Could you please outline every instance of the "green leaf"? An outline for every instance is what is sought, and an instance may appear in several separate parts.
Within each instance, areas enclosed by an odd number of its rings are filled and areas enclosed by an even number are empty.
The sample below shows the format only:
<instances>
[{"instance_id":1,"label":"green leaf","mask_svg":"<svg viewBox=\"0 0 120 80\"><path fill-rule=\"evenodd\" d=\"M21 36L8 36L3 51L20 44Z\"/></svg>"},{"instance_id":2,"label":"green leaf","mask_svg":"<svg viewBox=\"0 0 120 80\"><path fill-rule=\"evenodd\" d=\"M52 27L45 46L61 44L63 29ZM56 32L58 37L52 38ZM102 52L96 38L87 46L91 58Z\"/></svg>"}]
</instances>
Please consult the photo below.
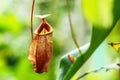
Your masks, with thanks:
<instances>
[{"instance_id":1,"label":"green leaf","mask_svg":"<svg viewBox=\"0 0 120 80\"><path fill-rule=\"evenodd\" d=\"M119 4L120 6L120 0L114 0L114 4L112 10L110 14L112 15L110 19L111 19L113 20L109 20L113 22L109 25L110 24L106 25L104 25L108 23L102 24L102 23L98 21L98 23L97 25L95 21L95 24L93 21L92 35L91 39L90 46L86 52L81 56L78 56L76 60L73 64L71 63L70 62L68 58L67 57L67 56L61 59L60 66L60 71L59 75L58 80L70 80L74 75L83 65L90 57L93 53L106 38L110 33L116 24L118 20L120 17L120 9ZM78 52L72 52L74 53L70 53L72 54L76 54ZM104 18L101 14L102 17L101 21L102 20L104 20ZM98 12L100 14L102 13ZM96 0L98 1L100 0ZM100 5L99 7L101 7Z\"/></svg>"},{"instance_id":2,"label":"green leaf","mask_svg":"<svg viewBox=\"0 0 120 80\"><path fill-rule=\"evenodd\" d=\"M76 58L80 55L79 52L79 50L78 49L74 49L76 50L73 50L61 58L60 65L60 69L59 74L57 78L57 80L63 80L63 78L66 73L72 64L72 63L68 58L68 54L69 54ZM83 50L81 51L84 52L88 49L89 46L89 43L87 43L87 44L81 47L80 50Z\"/></svg>"},{"instance_id":3,"label":"green leaf","mask_svg":"<svg viewBox=\"0 0 120 80\"><path fill-rule=\"evenodd\" d=\"M74 64L70 66L70 68L64 78L64 80L70 80L71 78L82 66L90 57L93 53L98 47L101 43L107 36L112 29L111 27L108 31L103 29L98 29L97 27L93 27L92 36L91 44L89 48L83 55L78 57L74 63Z\"/></svg>"}]
</instances>

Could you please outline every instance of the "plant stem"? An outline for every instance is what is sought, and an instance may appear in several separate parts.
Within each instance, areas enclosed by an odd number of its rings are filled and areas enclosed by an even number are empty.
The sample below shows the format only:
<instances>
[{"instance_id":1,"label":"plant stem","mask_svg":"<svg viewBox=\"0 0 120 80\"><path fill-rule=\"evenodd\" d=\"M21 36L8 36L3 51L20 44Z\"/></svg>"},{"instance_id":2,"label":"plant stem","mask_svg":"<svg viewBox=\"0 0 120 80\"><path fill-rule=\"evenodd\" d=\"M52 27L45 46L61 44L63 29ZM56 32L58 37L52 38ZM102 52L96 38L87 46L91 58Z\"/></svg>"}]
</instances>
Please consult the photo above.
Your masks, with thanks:
<instances>
[{"instance_id":1,"label":"plant stem","mask_svg":"<svg viewBox=\"0 0 120 80\"><path fill-rule=\"evenodd\" d=\"M118 76L118 80L120 80L120 66L119 64ZM118 59L119 61L118 62L120 63L120 52L118 52Z\"/></svg>"},{"instance_id":2,"label":"plant stem","mask_svg":"<svg viewBox=\"0 0 120 80\"><path fill-rule=\"evenodd\" d=\"M70 27L72 38L75 44L79 51L80 55L82 55L82 53L80 49L79 50L79 45L76 39L73 28L72 23L70 12L69 0L66 0L67 9L68 11L68 15Z\"/></svg>"},{"instance_id":3,"label":"plant stem","mask_svg":"<svg viewBox=\"0 0 120 80\"><path fill-rule=\"evenodd\" d=\"M30 23L31 35L32 41L33 39L33 19L34 7L35 0L33 0L32 3L31 16Z\"/></svg>"},{"instance_id":4,"label":"plant stem","mask_svg":"<svg viewBox=\"0 0 120 80\"><path fill-rule=\"evenodd\" d=\"M118 71L118 80L120 80L120 68Z\"/></svg>"}]
</instances>

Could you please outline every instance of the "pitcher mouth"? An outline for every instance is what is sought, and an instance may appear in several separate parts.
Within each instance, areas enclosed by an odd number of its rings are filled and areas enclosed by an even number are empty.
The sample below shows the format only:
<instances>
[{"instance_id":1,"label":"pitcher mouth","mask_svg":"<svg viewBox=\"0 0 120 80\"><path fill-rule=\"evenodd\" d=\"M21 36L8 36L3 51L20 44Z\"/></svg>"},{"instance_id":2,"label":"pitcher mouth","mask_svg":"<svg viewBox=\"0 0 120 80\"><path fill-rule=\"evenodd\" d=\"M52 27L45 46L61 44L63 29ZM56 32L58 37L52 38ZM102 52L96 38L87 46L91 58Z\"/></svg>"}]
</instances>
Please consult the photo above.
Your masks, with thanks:
<instances>
[{"instance_id":1,"label":"pitcher mouth","mask_svg":"<svg viewBox=\"0 0 120 80\"><path fill-rule=\"evenodd\" d=\"M34 32L36 35L42 35L40 36L47 34L45 35L52 33L53 32L53 28L51 27L50 27L50 31L46 31L44 34L44 32L42 33L38 33L37 30Z\"/></svg>"}]
</instances>

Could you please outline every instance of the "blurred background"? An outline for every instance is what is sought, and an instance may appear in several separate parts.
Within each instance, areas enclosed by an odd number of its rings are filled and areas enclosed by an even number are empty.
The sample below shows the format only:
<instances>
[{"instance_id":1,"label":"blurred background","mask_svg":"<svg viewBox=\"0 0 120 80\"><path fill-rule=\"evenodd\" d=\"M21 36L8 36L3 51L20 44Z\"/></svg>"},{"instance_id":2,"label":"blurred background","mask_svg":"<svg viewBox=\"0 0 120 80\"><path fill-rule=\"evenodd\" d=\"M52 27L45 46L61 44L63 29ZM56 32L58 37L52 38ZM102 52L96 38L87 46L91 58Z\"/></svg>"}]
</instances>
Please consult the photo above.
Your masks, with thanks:
<instances>
[{"instance_id":1,"label":"blurred background","mask_svg":"<svg viewBox=\"0 0 120 80\"><path fill-rule=\"evenodd\" d=\"M57 74L59 71L59 62L61 57L66 53L76 48L71 36L68 19L66 5L66 1L64 0L36 0L35 5L35 9L34 14L38 15L41 14L50 14L52 15L47 18L47 22L54 28L53 43L53 54L50 67L48 73L46 73L38 74L33 71L33 66L29 61L27 58L28 54L28 50L31 43L30 22L30 17L32 0L0 0L0 80L56 80ZM80 72L82 72L95 69L96 68L100 67L113 62L116 60L116 51L114 51L111 47L107 45L107 42L119 42L120 40L119 34L120 30L119 23L118 24L112 32L108 37L108 39L104 41L100 47L91 58L84 67L83 71ZM68 0L70 1L70 5L72 20L74 31L78 42L80 46L84 45L90 41L91 33L91 25L85 17L84 15L81 0ZM118 71L114 70L109 72L102 71L99 73L94 73L89 75L82 79L83 80L118 80L118 76L117 75ZM38 27L41 22L41 20L36 18L34 18L34 30ZM102 54L101 52L102 49Z\"/></svg>"}]
</instances>

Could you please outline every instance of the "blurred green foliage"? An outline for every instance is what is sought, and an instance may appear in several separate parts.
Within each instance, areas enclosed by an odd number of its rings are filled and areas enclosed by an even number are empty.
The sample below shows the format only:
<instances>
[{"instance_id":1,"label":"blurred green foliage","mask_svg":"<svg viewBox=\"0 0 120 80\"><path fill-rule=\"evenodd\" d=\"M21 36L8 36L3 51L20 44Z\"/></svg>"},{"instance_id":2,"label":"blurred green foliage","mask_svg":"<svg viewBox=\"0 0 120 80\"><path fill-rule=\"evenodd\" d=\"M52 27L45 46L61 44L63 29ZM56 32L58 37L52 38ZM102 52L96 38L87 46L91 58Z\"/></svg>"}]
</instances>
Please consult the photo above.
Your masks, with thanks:
<instances>
[{"instance_id":1,"label":"blurred green foliage","mask_svg":"<svg viewBox=\"0 0 120 80\"><path fill-rule=\"evenodd\" d=\"M11 1L3 0L5 1L0 1L0 4L2 7L0 11L1 12L0 15L0 80L41 80L56 80L57 70L58 63L59 61L59 57L65 49L63 48L65 44L61 44L62 37L61 39L57 39L57 37L56 36L53 40L54 43L53 44L54 47L53 52L54 53L52 58L50 68L48 73L44 73L40 74L35 73L33 69L33 65L29 62L27 58L29 46L31 41L30 28L30 15L32 0L31 1L29 0L24 1L24 0L19 1L9 0ZM48 23L50 23L55 29L53 30L55 30L59 29L61 22L60 22L66 11L65 7L66 9L65 1L53 0L36 0L35 6L35 10L34 14L51 14L51 16L47 18ZM40 23L41 22L35 19L34 19L34 30ZM71 3L74 7L74 4L72 0L71 1ZM60 35L59 37L61 37Z\"/></svg>"},{"instance_id":2,"label":"blurred green foliage","mask_svg":"<svg viewBox=\"0 0 120 80\"><path fill-rule=\"evenodd\" d=\"M20 33L22 27L20 26L22 26L20 22L17 18L13 13L7 13L6 15L5 13L3 17L1 14L0 19L0 25L1 23L0 30L1 33L7 32L9 32L13 33L13 35Z\"/></svg>"},{"instance_id":3,"label":"blurred green foliage","mask_svg":"<svg viewBox=\"0 0 120 80\"><path fill-rule=\"evenodd\" d=\"M50 72L46 73L38 74L33 71L33 65L27 60L29 46L31 42L30 27L30 15L32 0L0 0L0 80L56 80L56 76L58 75L58 68L60 60L60 57L69 50L73 49L75 48L74 44L70 35L69 28L68 20L67 15L66 5L66 1L64 0L36 0L35 6L35 10L34 14L51 14L51 16L47 18L48 23L54 28L53 50L53 54L49 71ZM69 0L70 2L70 7L72 14L73 22L75 23L74 30L75 28L75 33L80 33L76 35L81 41L78 42L84 42L80 44L82 44L86 41L90 41L88 39L89 36L90 38L90 34L88 29L90 29L88 24L83 17L84 16L80 16L78 17L78 15L81 15L81 11L79 7L82 4L79 4L81 0ZM118 38L120 29L119 27L116 27L116 28L111 35L109 38L114 41L116 40L120 40L120 38ZM41 21L34 18L34 31L38 25L39 25ZM90 80L94 79L96 78L91 78L91 79L88 77L84 80ZM79 37L82 35L84 37L84 41L80 39L82 39L83 38ZM109 19L106 15L106 21ZM78 20L78 18L83 19L84 20ZM104 14L104 9L102 14ZM96 16L94 16L97 18L100 18ZM92 19L94 23L95 20ZM111 37L112 36L116 37L115 38ZM89 12L92 14L92 11ZM101 9L100 9L101 11L103 10ZM98 20L97 20L98 22L100 21ZM91 5L93 4L88 4ZM104 17L99 17L102 18ZM76 14L77 12L77 16ZM116 35L117 33L117 37Z\"/></svg>"}]
</instances>

